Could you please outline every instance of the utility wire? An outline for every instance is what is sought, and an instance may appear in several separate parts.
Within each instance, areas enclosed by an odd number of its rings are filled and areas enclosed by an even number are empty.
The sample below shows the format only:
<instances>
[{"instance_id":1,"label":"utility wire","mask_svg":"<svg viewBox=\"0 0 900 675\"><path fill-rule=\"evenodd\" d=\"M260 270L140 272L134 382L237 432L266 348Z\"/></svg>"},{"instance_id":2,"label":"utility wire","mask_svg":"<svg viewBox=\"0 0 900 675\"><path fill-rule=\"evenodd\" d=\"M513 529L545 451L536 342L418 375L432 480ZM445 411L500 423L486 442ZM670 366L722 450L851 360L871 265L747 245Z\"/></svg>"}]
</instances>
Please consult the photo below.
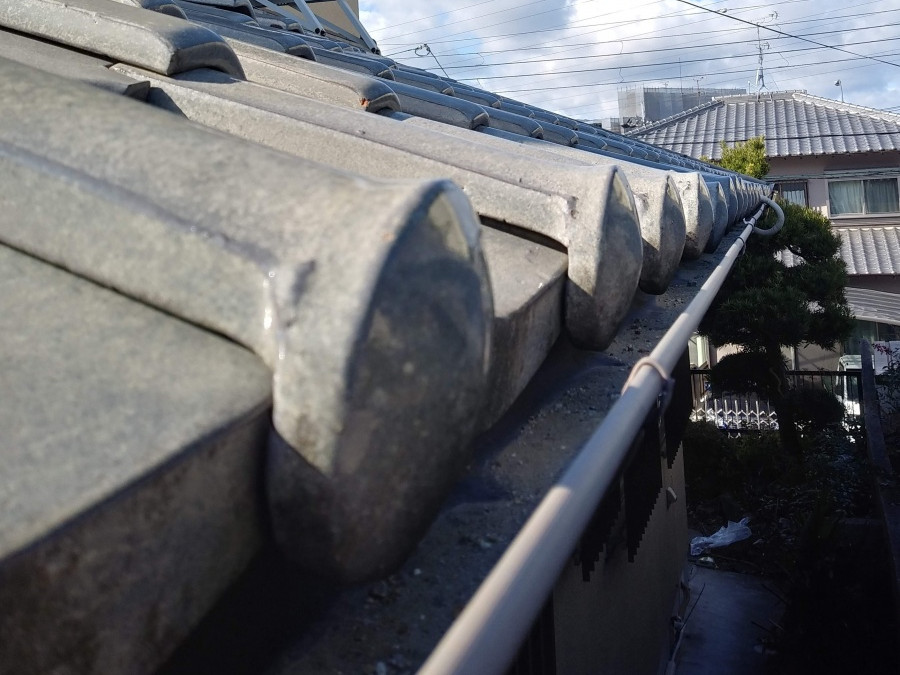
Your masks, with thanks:
<instances>
[{"instance_id":1,"label":"utility wire","mask_svg":"<svg viewBox=\"0 0 900 675\"><path fill-rule=\"evenodd\" d=\"M673 51L687 49L699 50L722 46L733 46L733 43L713 43L708 45L675 47L636 51L617 54L598 55L589 57L582 56L566 57L553 56L542 60L524 60L504 62L456 65L448 65L447 69L473 69L509 65L546 64L547 60L558 61L580 60L590 58L621 57L642 54ZM596 68L591 70L614 70L618 68L652 67L697 62L710 61L708 57L695 59L683 59L679 61L669 61L631 65ZM900 36L896 37L845 43L850 46L854 46L900 40ZM800 48L780 50L778 54L786 54L819 50L826 47L804 47ZM524 73L515 75L508 75L502 77L524 77L536 74L552 74L550 73ZM744 58L749 55L736 55L725 58ZM890 24L883 27L893 27L900 26L900 23ZM757 53L749 56L757 57ZM829 31L833 32L845 32L843 31Z\"/></svg>"},{"instance_id":2,"label":"utility wire","mask_svg":"<svg viewBox=\"0 0 900 675\"><path fill-rule=\"evenodd\" d=\"M549 32L559 32L559 30L568 28L575 29L599 28L603 30L610 30L634 23L634 19L624 19L617 21L577 25L577 22L560 24L548 27L487 36L476 36L454 39L459 35L467 35L473 31L469 30L443 35L440 39L430 40L434 44L452 42L464 42L478 39L484 42L494 41L512 37L526 36ZM701 13L679 11L661 15L657 15L656 19L697 15ZM483 29L514 22L522 19L523 17L518 17L478 28ZM404 46L412 43L396 43L384 42L382 37L378 42L387 46ZM609 12L602 16L612 16L629 10L622 9L613 12ZM538 15L553 12L557 9L530 15L524 18L531 18ZM663 0L654 0L653 5ZM597 17L583 20L589 21ZM725 0L717 0L718 3Z\"/></svg>"},{"instance_id":3,"label":"utility wire","mask_svg":"<svg viewBox=\"0 0 900 675\"><path fill-rule=\"evenodd\" d=\"M873 57L863 55L841 48L787 33L774 28L756 23L728 14L722 14L712 9L694 3L687 0L676 0L676 1L694 8L720 15L733 20L758 28L768 30L777 34L815 44L819 46L849 54L856 57L868 59L887 65L900 68L900 64L898 64Z\"/></svg>"},{"instance_id":4,"label":"utility wire","mask_svg":"<svg viewBox=\"0 0 900 675\"><path fill-rule=\"evenodd\" d=\"M586 55L573 58L593 58L611 56L618 57L641 54L671 51L689 50L693 49L700 50L713 47L734 46L733 40L726 42L684 44L679 46L643 50L625 51L615 53L591 55ZM542 51L549 48L546 46L528 46L499 50L480 50L476 52L458 54L454 56L463 58L478 57L493 54L502 54L533 51ZM804 34L805 37L814 36L839 34L884 28L899 27L900 23L870 25L850 30L844 28L836 30L822 31ZM565 46L571 48L598 46L597 40L591 42L571 43ZM637 37L633 38L620 38L614 41L617 43L646 41L653 38ZM707 36L713 33L731 33L744 30L742 27L724 30L707 32ZM674 34L668 37L696 36L695 32ZM769 38L773 41L791 39L783 36ZM509 65L506 63L499 63L485 64L481 63L476 66L489 65ZM536 63L539 61L517 61L509 63ZM553 51L547 56L554 56ZM611 43L602 43L604 46ZM457 68L462 66L452 66Z\"/></svg>"},{"instance_id":5,"label":"utility wire","mask_svg":"<svg viewBox=\"0 0 900 675\"><path fill-rule=\"evenodd\" d=\"M525 36L548 32L557 32L562 28L580 29L585 28L599 28L603 30L611 30L626 25L635 23L634 18L620 21L595 23L583 25L571 24L562 24L545 28L486 36L449 39L456 35L464 35L471 31L466 31L449 35L444 35L439 39L429 40L433 44L455 42L464 42L478 39L486 42L504 38ZM894 12L898 10L883 10L869 13L857 13L840 17L830 15L822 19L810 18L784 22L780 25L812 23L823 21L831 21L842 18L860 18L881 13ZM671 18L700 15L702 12L687 12L682 11L661 15L656 15L655 19ZM383 46L405 46L413 43L394 43L388 42L392 38L379 37L379 43ZM742 7L735 11L745 12L754 9L771 7L770 4ZM805 2L810 0L785 0L779 6L793 2ZM629 8L606 14L610 16L627 11L634 8ZM661 31L655 30L644 34L652 37ZM725 16L730 16L714 10L710 10L714 15ZM518 19L511 19L500 23L509 23ZM696 35L694 32L680 35ZM714 32L729 32L727 31L710 31ZM516 51L514 49L500 51ZM870 2L859 5L873 4ZM725 0L718 0L716 4ZM592 20L586 17L585 21Z\"/></svg>"},{"instance_id":6,"label":"utility wire","mask_svg":"<svg viewBox=\"0 0 900 675\"><path fill-rule=\"evenodd\" d=\"M811 35L830 34L836 32L845 32L843 31L818 31L820 32L810 33L803 36L795 36L789 33L785 33L772 39L794 39L798 38L803 39ZM895 12L898 10L880 10L872 12L862 13L849 16L858 19L888 12ZM685 49L696 48L700 49L713 46L710 44L704 45L700 44L693 46L686 46L670 48L668 49ZM854 29L858 31L886 27L892 27L897 24L882 24L875 26L868 26L864 28ZM467 66L463 63L461 66L459 60L454 63L446 67L457 70L464 70ZM632 37L616 40L620 43L627 41L638 41L651 38ZM649 53L654 50L638 50L631 52L623 52L618 56L625 56L630 54L645 53ZM823 19L805 19L803 20L789 23L802 23L821 22ZM726 33L741 30L736 28L731 30L724 30L710 31L717 33ZM839 20L846 17L838 16L831 16L826 20L831 21ZM469 68L478 68L483 67L479 64L469 64ZM621 78L619 83L630 83L634 81ZM480 79L480 77L473 77L469 78L460 78L458 79L473 80ZM499 53L516 50L498 50ZM822 48L833 48L828 45L823 45ZM567 46L565 50L571 50L573 46ZM483 59L482 52L478 52L478 56ZM815 41L807 40L808 41L819 46ZM458 57L467 58L464 55L457 55L457 59ZM647 35L651 35L656 31L650 31ZM532 60L531 63L539 62ZM802 50L792 50L796 52ZM653 64L656 65L664 65L662 64ZM454 55L450 55L451 59ZM673 61L670 65L674 65ZM523 62L528 64L528 61ZM514 65L519 65L520 62Z\"/></svg>"},{"instance_id":7,"label":"utility wire","mask_svg":"<svg viewBox=\"0 0 900 675\"><path fill-rule=\"evenodd\" d=\"M424 43L416 48L415 52L417 56L422 56L424 55L419 53L419 50L424 50L426 54L427 54L433 57L438 66L444 74L445 77L449 78L448 74L437 58L437 57L432 51L428 43Z\"/></svg>"},{"instance_id":8,"label":"utility wire","mask_svg":"<svg viewBox=\"0 0 900 675\"><path fill-rule=\"evenodd\" d=\"M498 90L494 93L512 93L535 92L564 89L614 85L647 82L647 77L636 80L626 80L579 84L563 85L557 85L510 90ZM844 59L833 60L824 64L817 62L767 67L767 70L780 70L821 65L826 65L830 66L836 63L841 63L864 60L862 56ZM727 75L750 72L746 67L734 70L726 70L702 73L707 76ZM896 51L882 56L895 56L900 55ZM473 80L476 78L456 78L462 81ZM495 78L485 77L487 81ZM694 77L689 74L684 77Z\"/></svg>"},{"instance_id":9,"label":"utility wire","mask_svg":"<svg viewBox=\"0 0 900 675\"><path fill-rule=\"evenodd\" d=\"M566 7L557 7L555 8L538 12L524 16L518 16L485 26L479 26L479 28L488 28L514 22L524 19L528 19L545 14L557 13ZM497 14L514 11L508 8L503 10L499 10L474 17L469 17L430 28L425 31L438 30L443 30L448 26L473 21ZM529 2L516 6L515 11L530 5L539 4L547 0L533 0ZM445 42L446 38L471 32L472 28L460 32L442 36L441 42ZM654 0L649 4L656 4L664 0ZM582 0L585 2L594 2L597 0ZM392 37L386 37L388 41ZM433 40L436 44L439 40ZM393 43L387 42L388 46Z\"/></svg>"},{"instance_id":10,"label":"utility wire","mask_svg":"<svg viewBox=\"0 0 900 675\"><path fill-rule=\"evenodd\" d=\"M496 0L482 0L481 2L477 2L466 6L438 13L431 15L408 20L400 23L390 25L385 28L385 30L391 30L398 27L443 16L460 11L464 11L472 8L498 1ZM391 39L389 36L387 39Z\"/></svg>"},{"instance_id":11,"label":"utility wire","mask_svg":"<svg viewBox=\"0 0 900 675\"><path fill-rule=\"evenodd\" d=\"M842 62L847 62L859 59L887 65L897 65L899 64L885 60L885 57L893 57L897 54L876 54L870 56L852 51L852 50L823 43L810 38L810 36L825 35L839 31L823 31L811 32L805 35L796 35L786 31L774 29L764 25L758 27L766 28L777 36L773 39L794 39L814 45L816 48L831 49L845 53L856 59L849 59L835 60L831 65ZM845 16L829 15L822 18L808 18L786 23L811 25L812 24L825 25L838 21L843 18L852 18L859 19L868 16L885 13L898 10L878 10L873 12L859 13ZM542 92L565 89L582 89L615 84L629 84L633 82L638 82L641 80L626 80L623 78L618 78L619 82L597 83L592 83L585 85L574 85L567 87L551 86L517 90L514 91L510 90L504 93L533 92ZM721 13L695 4L695 3L678 0L683 4L687 5L693 9L702 10L699 12L691 12L690 14L680 13L674 13L678 16L695 16L701 13L707 13L713 15L717 15ZM447 68L456 70L460 73L464 66L460 64L460 60L469 57L469 55L461 54L445 54L440 58L450 57L452 65L448 64ZM554 42L559 43L558 39L552 41L548 41L548 45L543 47L533 47L531 46L524 48L529 50L536 49L570 50L579 46L571 43L550 47ZM627 23L623 21L612 24L609 22L597 22L591 25L598 26L601 30L612 30ZM786 68L800 68L812 66L817 64L804 63L796 65L789 64L786 66L772 66L769 70L783 70ZM730 73L743 72L748 72L744 69L736 70L731 70L713 73L703 73L708 76L724 76ZM557 30L549 28L535 31L527 31L520 33L511 33L506 35L535 35L541 32L555 30ZM753 22L741 19L732 15L730 18L734 18L737 22L748 26L756 27L759 25ZM627 56L631 54L646 53L651 53L656 50L636 50L633 52L623 52L617 56ZM631 42L638 42L641 38L636 37L613 40L609 40L621 43L626 41ZM659 62L652 64L644 64L645 68L655 68L665 67L665 62ZM480 50L477 55L482 58L484 53L502 53L517 50L496 50L496 52L492 52ZM664 50L657 50L663 52L671 50L672 51L692 48L692 46L678 46ZM726 34L733 31L721 30L714 31L704 31L704 36L713 33ZM891 23L878 26L868 26L864 28L873 28L892 27ZM850 7L864 5L873 3L858 3L854 5L845 6L845 10ZM713 47L712 43L705 45L696 45L696 48ZM799 52L806 51L803 49L794 49L783 53ZM658 33L658 31L648 31L646 34L651 36ZM585 30L585 25L575 26L575 29ZM474 68L482 69L484 66L475 63ZM439 40L448 44L456 40ZM473 80L477 78L457 78L463 80ZM575 98L579 95L575 94L564 98ZM562 60L573 60L575 59L566 58L556 57ZM740 11L746 11L748 8L740 8ZM589 56L575 58L594 58ZM540 61L532 60L531 63L536 63ZM743 56L733 57L736 58L746 58ZM668 37L676 37L669 33ZM432 45L438 41L430 41ZM712 86L708 81L707 87ZM487 4L487 2L483 2L478 4ZM560 75L565 75L565 73L557 73ZM576 106L582 108L589 106ZM494 37L499 40L499 35ZM854 66L857 68L866 66ZM740 30L735 27L734 31ZM697 34L695 33L688 33L691 35ZM611 14L606 14L606 16L611 16ZM668 65L674 65L674 61L672 63ZM595 107L595 104L589 107ZM437 62L439 66L442 64ZM487 77L488 80L492 78Z\"/></svg>"},{"instance_id":12,"label":"utility wire","mask_svg":"<svg viewBox=\"0 0 900 675\"><path fill-rule=\"evenodd\" d=\"M617 98L613 98L582 105L570 106L564 106L572 117L574 111L583 110L596 110L600 111L607 110L611 111L607 116L618 117L618 105ZM554 103L560 101L582 98L590 94L576 93L562 96L541 97L542 106L551 109L555 108ZM816 74L821 75L873 67L869 64L842 67L839 71L823 71ZM727 86L728 81L711 82L708 87ZM895 108L869 108L877 112L890 112ZM627 84L639 84L647 80L633 80ZM499 91L495 93L513 94L518 93L510 91ZM600 84L596 86L609 86L616 83ZM604 116L598 112L592 115L596 117ZM545 90L538 89L533 91L540 93ZM801 90L797 93L806 93Z\"/></svg>"}]
</instances>

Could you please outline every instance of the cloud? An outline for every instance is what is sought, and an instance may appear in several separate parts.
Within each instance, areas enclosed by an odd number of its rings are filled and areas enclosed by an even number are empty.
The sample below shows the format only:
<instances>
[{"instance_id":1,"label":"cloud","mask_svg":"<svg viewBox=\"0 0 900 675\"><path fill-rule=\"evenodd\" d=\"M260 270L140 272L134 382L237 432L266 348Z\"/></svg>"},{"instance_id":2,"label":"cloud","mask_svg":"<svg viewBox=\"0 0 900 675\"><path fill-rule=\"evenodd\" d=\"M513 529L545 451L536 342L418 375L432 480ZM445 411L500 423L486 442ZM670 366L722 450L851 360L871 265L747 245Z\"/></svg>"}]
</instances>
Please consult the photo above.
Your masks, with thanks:
<instances>
[{"instance_id":1,"label":"cloud","mask_svg":"<svg viewBox=\"0 0 900 675\"><path fill-rule=\"evenodd\" d=\"M389 0L360 3L361 19L386 54L401 62L439 72L438 61L452 77L542 107L586 120L618 116L618 93L621 88L643 85L691 88L754 88L761 49L766 88L770 91L799 89L840 101L840 92L833 82L842 79L845 101L876 108L900 110L900 58L900 31L897 27L894 0L878 0L852 5L834 0L785 0L763 4L746 0L710 0L699 8L674 0L645 0L613 5L602 0L537 0L521 3L510 0L439 0L425 5ZM433 56L415 48L427 42Z\"/></svg>"}]
</instances>

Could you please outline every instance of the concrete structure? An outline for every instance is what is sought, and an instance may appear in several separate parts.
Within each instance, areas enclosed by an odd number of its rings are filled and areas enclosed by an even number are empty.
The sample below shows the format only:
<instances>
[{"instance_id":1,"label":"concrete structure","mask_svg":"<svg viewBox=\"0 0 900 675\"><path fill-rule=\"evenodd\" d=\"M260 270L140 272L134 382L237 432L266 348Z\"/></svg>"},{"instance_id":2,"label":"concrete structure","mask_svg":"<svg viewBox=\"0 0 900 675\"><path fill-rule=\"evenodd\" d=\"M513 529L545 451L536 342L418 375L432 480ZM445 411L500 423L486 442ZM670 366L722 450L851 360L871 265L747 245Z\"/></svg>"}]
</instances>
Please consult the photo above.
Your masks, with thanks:
<instances>
[{"instance_id":1,"label":"concrete structure","mask_svg":"<svg viewBox=\"0 0 900 675\"><path fill-rule=\"evenodd\" d=\"M292 645L311 640L290 668L361 671L372 655L347 645L359 631L373 630L367 649L386 649L407 634L409 660L421 663L499 552L617 400L630 368L669 328L720 259L729 228L756 211L768 185L400 64L238 1L0 0L0 92L9 113L0 120L0 258L2 262L0 420L5 471L0 486L0 673L151 672L182 657L172 654L259 556L291 562L283 583L304 606L325 588L342 610L336 619L321 610L308 634L291 634ZM559 624L559 667L575 666L572 624L615 626L629 610L632 636L606 660L651 670L668 655L672 612L681 612L684 520L682 486L678 415L658 409L648 421L656 433L629 431L635 449L617 469L618 488L597 493L599 528L586 533L579 565L595 568L592 592L608 600L600 611L562 599L550 604ZM370 605L355 596L378 597L391 572L415 579L418 555L445 577L409 596L402 620L366 629ZM527 410L537 390L574 398L582 414L566 419L549 399L531 409L553 423L532 440L504 438L503 416ZM239 603L244 632L259 619ZM637 604L628 588L654 590ZM201 655L195 671L210 671L210 654ZM564 577L559 598L578 592Z\"/></svg>"},{"instance_id":2,"label":"concrete structure","mask_svg":"<svg viewBox=\"0 0 900 675\"><path fill-rule=\"evenodd\" d=\"M646 123L659 121L693 108L706 104L718 97L746 94L746 89L725 88L677 87L650 87L642 85L618 89L619 124L626 130Z\"/></svg>"}]
</instances>

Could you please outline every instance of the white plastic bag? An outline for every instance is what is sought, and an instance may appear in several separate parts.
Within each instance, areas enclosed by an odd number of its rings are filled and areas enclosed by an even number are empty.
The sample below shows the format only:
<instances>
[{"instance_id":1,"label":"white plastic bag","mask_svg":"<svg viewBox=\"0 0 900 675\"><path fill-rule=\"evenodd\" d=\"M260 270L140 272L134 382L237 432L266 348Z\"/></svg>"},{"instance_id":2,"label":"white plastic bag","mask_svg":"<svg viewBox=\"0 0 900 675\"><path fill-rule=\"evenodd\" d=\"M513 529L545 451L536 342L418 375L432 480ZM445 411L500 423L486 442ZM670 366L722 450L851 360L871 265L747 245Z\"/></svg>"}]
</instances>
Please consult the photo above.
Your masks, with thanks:
<instances>
[{"instance_id":1,"label":"white plastic bag","mask_svg":"<svg viewBox=\"0 0 900 675\"><path fill-rule=\"evenodd\" d=\"M715 533L709 536L699 536L692 539L691 542L690 552L692 556L697 556L709 548L721 547L751 537L751 531L747 524L749 521L749 517L745 517L736 523L732 521L728 521L727 525L721 528Z\"/></svg>"}]
</instances>

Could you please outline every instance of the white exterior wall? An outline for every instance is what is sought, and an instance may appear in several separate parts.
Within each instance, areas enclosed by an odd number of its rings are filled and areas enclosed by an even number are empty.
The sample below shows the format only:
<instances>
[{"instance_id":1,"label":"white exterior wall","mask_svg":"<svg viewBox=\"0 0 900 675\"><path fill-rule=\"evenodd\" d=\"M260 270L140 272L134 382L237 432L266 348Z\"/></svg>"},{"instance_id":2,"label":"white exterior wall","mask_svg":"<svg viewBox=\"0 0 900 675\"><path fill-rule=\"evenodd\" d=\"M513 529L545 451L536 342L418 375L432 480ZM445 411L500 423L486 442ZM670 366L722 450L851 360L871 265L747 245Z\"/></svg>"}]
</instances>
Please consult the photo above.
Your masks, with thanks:
<instances>
[{"instance_id":1,"label":"white exterior wall","mask_svg":"<svg viewBox=\"0 0 900 675\"><path fill-rule=\"evenodd\" d=\"M596 675L600 674L657 675L664 672L672 646L672 616L681 613L686 598L680 585L688 551L687 515L684 483L683 448L681 446L671 468L664 469L663 484L634 560L628 561L627 545L623 542L611 551L603 548L589 582L583 580L580 566L572 564L565 568L553 593L557 673L568 675ZM674 504L667 501L665 490L670 486L679 498Z\"/></svg>"}]
</instances>

